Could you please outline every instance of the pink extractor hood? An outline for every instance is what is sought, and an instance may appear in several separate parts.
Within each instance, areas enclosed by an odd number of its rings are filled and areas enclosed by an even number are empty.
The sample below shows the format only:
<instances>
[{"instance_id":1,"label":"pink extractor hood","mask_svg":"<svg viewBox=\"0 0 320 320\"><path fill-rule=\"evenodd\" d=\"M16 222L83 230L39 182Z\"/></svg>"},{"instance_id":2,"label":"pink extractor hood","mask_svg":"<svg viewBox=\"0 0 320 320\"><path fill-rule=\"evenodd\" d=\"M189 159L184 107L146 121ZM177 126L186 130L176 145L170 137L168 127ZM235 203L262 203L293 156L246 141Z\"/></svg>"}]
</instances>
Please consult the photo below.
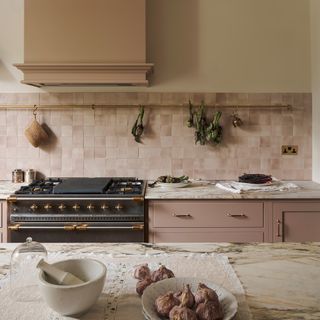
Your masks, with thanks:
<instances>
[{"instance_id":1,"label":"pink extractor hood","mask_svg":"<svg viewBox=\"0 0 320 320\"><path fill-rule=\"evenodd\" d=\"M25 0L25 22L24 63L14 65L24 73L23 83L39 87L46 86L92 85L135 85L148 86L147 75L152 72L153 64L146 62L146 0Z\"/></svg>"}]
</instances>

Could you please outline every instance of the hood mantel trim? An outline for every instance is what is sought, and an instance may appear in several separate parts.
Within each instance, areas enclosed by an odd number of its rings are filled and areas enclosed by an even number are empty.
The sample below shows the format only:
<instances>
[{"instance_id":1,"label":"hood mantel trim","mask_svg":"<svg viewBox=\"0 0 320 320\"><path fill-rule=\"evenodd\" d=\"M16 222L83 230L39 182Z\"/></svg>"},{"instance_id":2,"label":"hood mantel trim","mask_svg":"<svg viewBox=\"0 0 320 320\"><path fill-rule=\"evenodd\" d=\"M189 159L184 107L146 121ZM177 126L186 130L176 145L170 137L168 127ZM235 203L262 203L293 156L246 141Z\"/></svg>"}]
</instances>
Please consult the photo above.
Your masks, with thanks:
<instances>
[{"instance_id":1,"label":"hood mantel trim","mask_svg":"<svg viewBox=\"0 0 320 320\"><path fill-rule=\"evenodd\" d=\"M117 85L148 86L149 82L146 76L151 73L153 69L153 64L149 63L100 63L102 64L95 63L65 64L43 63L24 63L13 65L24 73L24 79L21 83L32 85L37 87L50 86L79 85Z\"/></svg>"}]
</instances>

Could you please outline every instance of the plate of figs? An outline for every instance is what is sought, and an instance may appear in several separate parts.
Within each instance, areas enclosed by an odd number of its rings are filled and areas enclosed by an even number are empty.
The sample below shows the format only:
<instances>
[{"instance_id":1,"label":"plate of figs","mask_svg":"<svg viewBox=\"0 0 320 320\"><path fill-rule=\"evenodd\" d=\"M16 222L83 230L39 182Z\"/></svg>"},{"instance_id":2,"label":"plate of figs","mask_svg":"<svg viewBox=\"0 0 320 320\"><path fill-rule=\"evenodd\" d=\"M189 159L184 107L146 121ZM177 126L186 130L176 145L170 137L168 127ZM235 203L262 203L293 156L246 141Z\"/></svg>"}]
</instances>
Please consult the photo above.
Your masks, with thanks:
<instances>
[{"instance_id":1,"label":"plate of figs","mask_svg":"<svg viewBox=\"0 0 320 320\"><path fill-rule=\"evenodd\" d=\"M167 319L174 320L228 320L232 319L237 312L238 304L234 295L222 287L209 280L194 278L182 278L175 277L173 278L165 279L151 284L145 289L142 295L142 302L143 314L146 319L159 320Z\"/></svg>"}]
</instances>

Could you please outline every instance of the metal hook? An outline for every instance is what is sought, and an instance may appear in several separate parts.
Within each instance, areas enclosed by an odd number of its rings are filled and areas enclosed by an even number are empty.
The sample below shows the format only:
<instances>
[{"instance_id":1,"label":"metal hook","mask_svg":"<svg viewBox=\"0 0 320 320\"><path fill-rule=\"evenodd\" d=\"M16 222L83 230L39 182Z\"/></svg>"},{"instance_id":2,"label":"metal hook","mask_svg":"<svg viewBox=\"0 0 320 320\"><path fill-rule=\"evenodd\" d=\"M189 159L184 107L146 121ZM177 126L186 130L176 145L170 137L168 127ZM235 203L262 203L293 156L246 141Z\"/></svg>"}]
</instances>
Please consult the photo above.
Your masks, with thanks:
<instances>
[{"instance_id":1,"label":"metal hook","mask_svg":"<svg viewBox=\"0 0 320 320\"><path fill-rule=\"evenodd\" d=\"M36 118L38 108L35 104L34 106L33 111L34 118Z\"/></svg>"}]
</instances>

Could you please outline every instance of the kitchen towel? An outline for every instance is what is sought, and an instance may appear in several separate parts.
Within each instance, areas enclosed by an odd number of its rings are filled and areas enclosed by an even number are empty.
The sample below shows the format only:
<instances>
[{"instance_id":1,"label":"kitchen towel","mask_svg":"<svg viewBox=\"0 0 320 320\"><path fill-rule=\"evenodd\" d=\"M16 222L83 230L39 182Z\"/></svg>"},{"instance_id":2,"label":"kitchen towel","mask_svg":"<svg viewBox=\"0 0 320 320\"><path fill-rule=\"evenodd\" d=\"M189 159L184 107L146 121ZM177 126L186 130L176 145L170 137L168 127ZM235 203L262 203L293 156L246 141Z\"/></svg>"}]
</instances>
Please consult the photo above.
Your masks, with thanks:
<instances>
[{"instance_id":1,"label":"kitchen towel","mask_svg":"<svg viewBox=\"0 0 320 320\"><path fill-rule=\"evenodd\" d=\"M242 194L240 193L255 192L276 192L281 191L279 192L294 190L299 189L299 187L293 183L289 182L285 182L274 180L276 181L272 184L258 185L249 184L233 181L221 181L216 184L216 187L233 193L237 193Z\"/></svg>"},{"instance_id":2,"label":"kitchen towel","mask_svg":"<svg viewBox=\"0 0 320 320\"><path fill-rule=\"evenodd\" d=\"M87 313L80 317L82 320L143 320L141 301L140 297L135 293L135 289L137 280L133 278L133 271L136 265L147 262L152 270L157 269L160 263L166 266L173 271L177 277L196 277L202 279L207 279L222 286L234 294L238 302L238 312L235 318L237 320L250 320L251 316L248 305L245 299L245 292L237 276L225 255L212 253L208 254L194 253L166 253L154 255L136 255L121 257L113 257L112 255L83 253L68 254L60 253L49 253L48 260L50 263L60 260L74 258L91 258L99 260L107 266L107 279L102 293L97 303ZM2 319L37 320L49 319L52 320L58 320L77 319L72 317L64 317L51 310L42 299L31 302L16 302L11 297L7 278L0 281L0 307Z\"/></svg>"}]
</instances>

